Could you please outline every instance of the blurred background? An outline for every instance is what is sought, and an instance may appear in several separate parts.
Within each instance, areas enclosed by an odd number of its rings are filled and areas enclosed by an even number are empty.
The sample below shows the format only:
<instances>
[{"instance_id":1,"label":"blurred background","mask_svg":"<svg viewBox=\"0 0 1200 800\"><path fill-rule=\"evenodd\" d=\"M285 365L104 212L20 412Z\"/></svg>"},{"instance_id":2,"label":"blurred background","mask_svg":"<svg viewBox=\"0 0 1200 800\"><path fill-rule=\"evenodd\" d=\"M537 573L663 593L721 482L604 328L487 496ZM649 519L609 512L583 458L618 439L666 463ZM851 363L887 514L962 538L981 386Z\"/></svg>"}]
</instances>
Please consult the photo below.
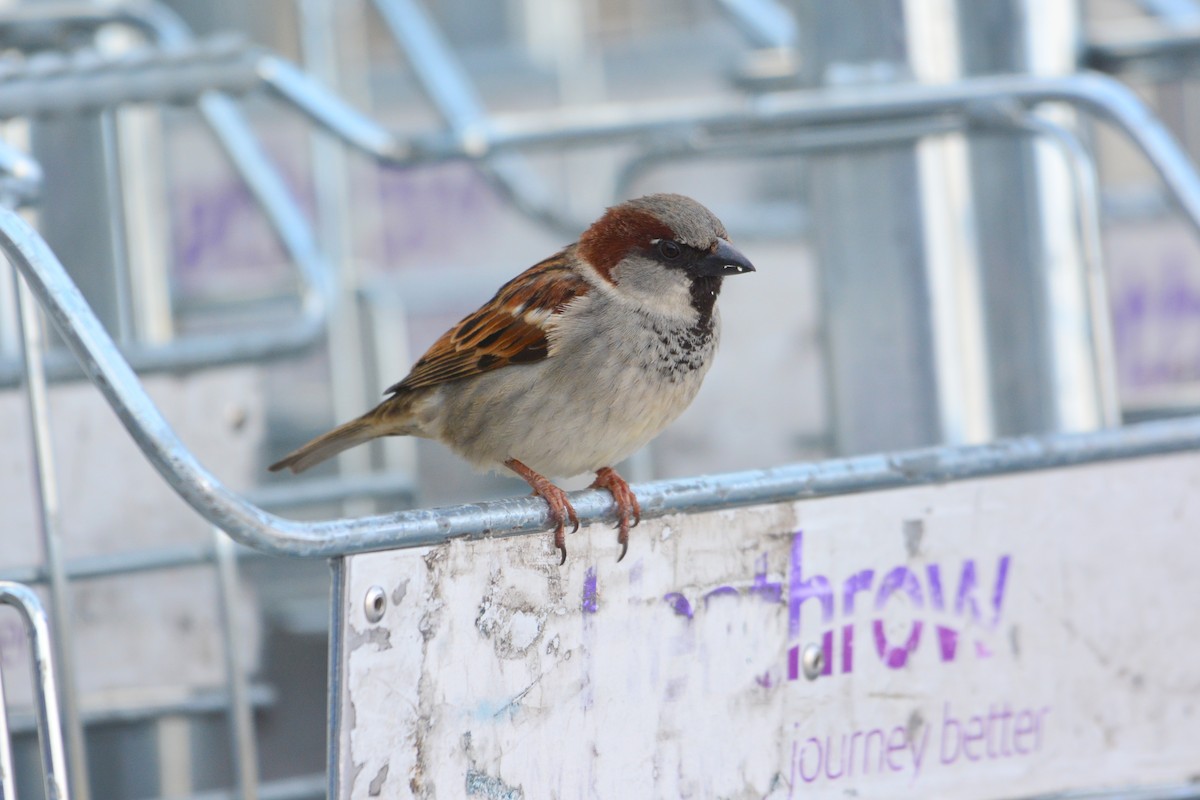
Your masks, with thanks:
<instances>
[{"instance_id":1,"label":"blurred background","mask_svg":"<svg viewBox=\"0 0 1200 800\"><path fill-rule=\"evenodd\" d=\"M63 58L115 58L187 42L256 43L297 64L310 78L403 136L451 131L467 141L513 115L546 134L543 145L487 158L383 166L261 92L227 105L178 102L8 115L0 139L35 156L46 178L28 213L120 344L183 441L228 485L284 516L327 519L527 493L522 481L476 473L436 443L393 441L356 449L302 477L268 475L264 467L311 436L372 406L434 339L511 276L568 243L609 204L653 191L688 193L715 211L759 272L724 287L722 351L693 407L621 472L633 480L687 476L943 443L966 445L1019 434L1085 430L1194 411L1200 404L1200 246L1156 173L1126 138L1064 103L1028 109L991 89L956 114L888 121L866 111L824 126L758 124L753 116L815 92L853 107L866 87L958 84L994 75L1067 76L1098 67L1133 88L1192 154L1200 152L1199 3L1188 0L649 0L173 0L158 6L44 2L0 2L0 83L23 70L53 71ZM93 798L242 797L257 777L260 797L324 797L328 567L241 552L232 584L213 567L212 532L157 476L64 353L51 350L49 406L65 580L56 594L63 667ZM43 583L52 571L39 525L13 284L0 281L0 496L7 518L0 540L0 576ZM27 644L17 616L0 608L0 660L12 718L20 797L40 796ZM554 119L602 112L620 119L672 118L648 134L556 143ZM749 116L747 123L696 129L685 118L687 108ZM250 711L253 737L229 724L238 703Z\"/></svg>"}]
</instances>

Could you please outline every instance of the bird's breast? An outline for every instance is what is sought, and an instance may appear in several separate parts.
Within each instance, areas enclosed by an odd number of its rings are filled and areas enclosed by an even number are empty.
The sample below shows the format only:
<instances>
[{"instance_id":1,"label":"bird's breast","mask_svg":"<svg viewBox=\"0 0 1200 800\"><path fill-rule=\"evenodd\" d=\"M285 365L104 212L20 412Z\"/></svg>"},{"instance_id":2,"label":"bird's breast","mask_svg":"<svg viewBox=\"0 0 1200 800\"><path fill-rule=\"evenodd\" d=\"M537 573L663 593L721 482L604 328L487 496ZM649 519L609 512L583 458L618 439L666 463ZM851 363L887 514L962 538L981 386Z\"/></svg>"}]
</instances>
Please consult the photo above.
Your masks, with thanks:
<instances>
[{"instance_id":1,"label":"bird's breast","mask_svg":"<svg viewBox=\"0 0 1200 800\"><path fill-rule=\"evenodd\" d=\"M535 364L508 367L478 378L446 386L443 391L443 440L482 467L514 458L547 475L568 476L613 465L646 444L684 410L696 395L716 349L718 329L715 317L702 327L691 322L639 317L627 313L609 314L601 307L589 318L574 317L556 331L550 357Z\"/></svg>"}]
</instances>

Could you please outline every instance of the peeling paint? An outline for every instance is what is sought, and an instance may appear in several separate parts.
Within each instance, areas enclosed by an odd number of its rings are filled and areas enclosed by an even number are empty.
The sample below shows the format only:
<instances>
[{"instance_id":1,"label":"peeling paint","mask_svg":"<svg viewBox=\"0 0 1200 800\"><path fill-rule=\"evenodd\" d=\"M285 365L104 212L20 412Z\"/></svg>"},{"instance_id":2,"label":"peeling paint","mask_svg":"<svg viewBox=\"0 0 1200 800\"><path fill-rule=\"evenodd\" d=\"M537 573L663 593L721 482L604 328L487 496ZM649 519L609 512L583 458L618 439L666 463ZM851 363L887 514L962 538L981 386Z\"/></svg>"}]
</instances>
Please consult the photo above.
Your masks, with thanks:
<instances>
[{"instance_id":1,"label":"peeling paint","mask_svg":"<svg viewBox=\"0 0 1200 800\"><path fill-rule=\"evenodd\" d=\"M409 581L405 579L398 584L391 594L391 600L394 607L399 606L407 594Z\"/></svg>"},{"instance_id":2,"label":"peeling paint","mask_svg":"<svg viewBox=\"0 0 1200 800\"><path fill-rule=\"evenodd\" d=\"M370 782L368 786L368 795L372 797L380 796L383 785L387 778L389 771L389 764L385 763Z\"/></svg>"},{"instance_id":3,"label":"peeling paint","mask_svg":"<svg viewBox=\"0 0 1200 800\"><path fill-rule=\"evenodd\" d=\"M504 783L501 779L481 772L471 768L466 774L465 784L467 795L487 798L487 800L524 800L525 794L519 787L515 788Z\"/></svg>"},{"instance_id":4,"label":"peeling paint","mask_svg":"<svg viewBox=\"0 0 1200 800\"><path fill-rule=\"evenodd\" d=\"M374 626L365 631L357 631L351 627L346 640L348 650L354 650L365 645L371 645L381 650L387 650L391 648L391 629L381 626Z\"/></svg>"},{"instance_id":5,"label":"peeling paint","mask_svg":"<svg viewBox=\"0 0 1200 800\"><path fill-rule=\"evenodd\" d=\"M541 622L537 615L523 611L513 612L510 622L510 639L512 647L518 652L523 653L535 642L541 632Z\"/></svg>"},{"instance_id":6,"label":"peeling paint","mask_svg":"<svg viewBox=\"0 0 1200 800\"><path fill-rule=\"evenodd\" d=\"M493 572L489 579L487 590L479 602L475 620L475 627L481 638L491 640L497 656L503 659L521 659L540 639L545 625L549 610L544 604L540 607L523 593L505 585L500 572Z\"/></svg>"}]
</instances>

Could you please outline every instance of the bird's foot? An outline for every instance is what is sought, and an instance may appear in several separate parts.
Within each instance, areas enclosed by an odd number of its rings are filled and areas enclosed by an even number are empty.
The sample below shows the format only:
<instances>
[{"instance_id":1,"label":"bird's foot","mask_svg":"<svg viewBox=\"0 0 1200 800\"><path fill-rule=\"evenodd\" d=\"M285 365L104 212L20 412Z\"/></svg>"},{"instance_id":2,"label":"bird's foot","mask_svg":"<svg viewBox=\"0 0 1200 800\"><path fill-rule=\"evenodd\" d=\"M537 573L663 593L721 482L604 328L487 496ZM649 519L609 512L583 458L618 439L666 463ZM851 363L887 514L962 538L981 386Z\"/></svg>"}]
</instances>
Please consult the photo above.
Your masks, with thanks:
<instances>
[{"instance_id":1,"label":"bird's foot","mask_svg":"<svg viewBox=\"0 0 1200 800\"><path fill-rule=\"evenodd\" d=\"M565 525L568 520L573 524L573 532L578 531L580 524L577 514L570 502L565 491L558 487L543 475L531 469L515 459L509 459L504 464L525 480L533 489L533 495L541 497L548 503L551 520L555 523L554 536L554 545L561 555L560 566L565 563L567 553L565 545Z\"/></svg>"},{"instance_id":2,"label":"bird's foot","mask_svg":"<svg viewBox=\"0 0 1200 800\"><path fill-rule=\"evenodd\" d=\"M629 530L640 522L641 511L639 502L627 482L610 467L605 467L597 471L595 481L591 484L591 488L606 489L611 493L617 505L618 521L618 541L622 548L617 562L625 557L628 547Z\"/></svg>"}]
</instances>

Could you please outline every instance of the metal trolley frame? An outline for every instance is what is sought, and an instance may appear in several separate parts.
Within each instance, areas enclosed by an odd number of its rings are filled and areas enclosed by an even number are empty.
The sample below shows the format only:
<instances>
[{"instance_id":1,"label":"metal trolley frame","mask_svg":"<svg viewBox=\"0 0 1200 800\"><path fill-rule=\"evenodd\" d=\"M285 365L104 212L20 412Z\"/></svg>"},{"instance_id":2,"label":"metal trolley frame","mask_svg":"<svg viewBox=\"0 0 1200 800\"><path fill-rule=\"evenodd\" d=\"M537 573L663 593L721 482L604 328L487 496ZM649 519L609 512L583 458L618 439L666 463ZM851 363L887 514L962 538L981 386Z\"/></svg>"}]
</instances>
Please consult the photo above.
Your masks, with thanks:
<instances>
[{"instance_id":1,"label":"metal trolley frame","mask_svg":"<svg viewBox=\"0 0 1200 800\"><path fill-rule=\"evenodd\" d=\"M483 163L495 155L535 148L562 148L667 134L694 155L735 146L750 136L773 132L790 152L915 139L982 126L1031 131L1059 142L1074 161L1077 180L1089 191L1093 173L1077 140L1032 113L1042 103L1065 103L1118 128L1149 159L1193 226L1200 231L1200 176L1173 138L1128 88L1103 74L1087 73L1064 78L1004 77L970 80L947 86L899 86L828 93L787 91L736 104L701 102L658 103L652 108L618 105L496 118L463 113L447 133L408 135L387 129L318 86L293 64L262 49L228 41L194 42L162 18L134 15L125 20L153 33L161 46L118 59L50 59L23 71L0 72L0 117L25 116L138 102L197 102L250 182L305 280L303 312L294 329L248 346L221 339L179 344L168 352L121 351L91 310L50 248L14 209L36 196L39 172L32 160L6 147L2 152L6 207L0 207L0 247L23 279L24 362L20 372L0 370L9 381L23 379L29 391L46 527L52 531L57 502L48 454L45 380L67 368L46 362L35 319L35 299L144 454L177 494L211 524L243 546L278 556L329 559L335 577L329 683L330 781L338 755L339 639L343 557L359 553L435 545L459 538L503 537L545 531L550 520L541 500L523 498L347 519L301 522L275 515L229 489L185 448L142 388L136 371L253 359L306 346L320 334L327 273L306 226L274 175L262 170L226 96L263 90L358 151L382 163L409 166L460 158ZM944 447L641 485L636 489L645 518L956 480L1200 448L1200 418L1186 418L1078 434L1018 438L980 446ZM116 557L90 566L48 566L52 585L69 574L99 574L215 559L223 550ZM614 522L615 509L608 493L587 490L572 497L583 523ZM4 583L0 599L19 598L40 642L46 642L46 626L28 593ZM54 741L54 689L48 681L43 694L46 738ZM1094 335L1095 359L1111 357L1104 329ZM1098 264L1094 265L1093 305L1105 299ZM60 746L46 780L58 779L65 769ZM253 793L253 782L243 764L242 788ZM0 789L8 774L0 745Z\"/></svg>"}]
</instances>

